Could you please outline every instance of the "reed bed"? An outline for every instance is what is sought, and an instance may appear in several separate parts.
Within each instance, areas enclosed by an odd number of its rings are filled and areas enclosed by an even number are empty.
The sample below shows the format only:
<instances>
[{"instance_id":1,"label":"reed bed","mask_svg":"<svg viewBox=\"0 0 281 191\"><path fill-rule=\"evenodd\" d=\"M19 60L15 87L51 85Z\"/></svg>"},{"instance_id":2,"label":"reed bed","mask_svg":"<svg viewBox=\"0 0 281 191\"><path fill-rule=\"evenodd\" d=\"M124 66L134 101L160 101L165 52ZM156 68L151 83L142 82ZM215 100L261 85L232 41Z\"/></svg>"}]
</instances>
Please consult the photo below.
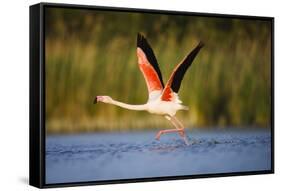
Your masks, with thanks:
<instances>
[{"instance_id":1,"label":"reed bed","mask_svg":"<svg viewBox=\"0 0 281 191\"><path fill-rule=\"evenodd\" d=\"M103 104L93 105L93 100L96 95L109 95L114 99L133 104L141 104L147 101L147 91L144 79L138 67L136 55L136 34L141 31L147 38L153 48L159 63L164 80L167 81L169 76L176 64L180 62L186 54L194 48L200 40L204 42L205 46L196 58L188 71L182 83L179 95L184 104L190 106L190 111L177 113L179 117L188 127L225 126L270 126L271 78L270 66L271 62L271 27L270 22L266 21L200 17L151 14L101 12L93 12L85 10L52 9L47 11L46 18L46 111L47 133L56 133L147 129L171 126L163 117L151 115L146 112L129 111L110 105Z\"/></svg>"}]
</instances>

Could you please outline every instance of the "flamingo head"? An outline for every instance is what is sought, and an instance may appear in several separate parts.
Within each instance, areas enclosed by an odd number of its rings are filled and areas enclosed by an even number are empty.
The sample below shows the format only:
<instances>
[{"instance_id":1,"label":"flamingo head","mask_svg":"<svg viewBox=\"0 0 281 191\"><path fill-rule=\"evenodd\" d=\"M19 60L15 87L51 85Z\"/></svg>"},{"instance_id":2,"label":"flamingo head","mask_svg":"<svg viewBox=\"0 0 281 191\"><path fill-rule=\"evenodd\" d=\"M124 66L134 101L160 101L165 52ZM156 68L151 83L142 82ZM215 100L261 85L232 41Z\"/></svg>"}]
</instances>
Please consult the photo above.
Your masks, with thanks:
<instances>
[{"instance_id":1,"label":"flamingo head","mask_svg":"<svg viewBox=\"0 0 281 191\"><path fill-rule=\"evenodd\" d=\"M112 98L109 96L96 96L94 100L94 104L95 104L99 102L108 103L112 103Z\"/></svg>"}]
</instances>

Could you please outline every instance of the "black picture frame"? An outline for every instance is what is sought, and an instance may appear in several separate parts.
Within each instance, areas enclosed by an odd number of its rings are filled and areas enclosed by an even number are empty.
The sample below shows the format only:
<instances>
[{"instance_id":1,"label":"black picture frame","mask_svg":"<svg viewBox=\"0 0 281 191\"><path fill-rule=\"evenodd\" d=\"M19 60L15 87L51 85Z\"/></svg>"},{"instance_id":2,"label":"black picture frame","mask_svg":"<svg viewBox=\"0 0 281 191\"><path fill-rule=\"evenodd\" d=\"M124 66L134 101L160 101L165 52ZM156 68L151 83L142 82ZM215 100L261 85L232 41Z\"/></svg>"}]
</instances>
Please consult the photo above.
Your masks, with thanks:
<instances>
[{"instance_id":1,"label":"black picture frame","mask_svg":"<svg viewBox=\"0 0 281 191\"><path fill-rule=\"evenodd\" d=\"M231 15L223 14L201 13L175 11L161 10L139 9L114 7L91 6L85 5L59 4L51 3L41 3L31 6L29 11L30 15L30 83L30 129L29 150L30 148L29 159L29 184L39 188L48 188L70 186L97 185L102 184L128 183L137 182L158 181L171 180L215 177L238 176L246 175L269 174L274 173L274 18L272 17L249 16L245 15ZM115 11L122 12L155 13L162 14L195 16L212 17L233 18L255 20L265 20L271 22L271 169L264 171L236 172L213 174L207 174L193 175L179 176L147 178L112 180L101 181L79 182L66 183L46 184L45 181L45 9L48 7L95 10Z\"/></svg>"}]
</instances>

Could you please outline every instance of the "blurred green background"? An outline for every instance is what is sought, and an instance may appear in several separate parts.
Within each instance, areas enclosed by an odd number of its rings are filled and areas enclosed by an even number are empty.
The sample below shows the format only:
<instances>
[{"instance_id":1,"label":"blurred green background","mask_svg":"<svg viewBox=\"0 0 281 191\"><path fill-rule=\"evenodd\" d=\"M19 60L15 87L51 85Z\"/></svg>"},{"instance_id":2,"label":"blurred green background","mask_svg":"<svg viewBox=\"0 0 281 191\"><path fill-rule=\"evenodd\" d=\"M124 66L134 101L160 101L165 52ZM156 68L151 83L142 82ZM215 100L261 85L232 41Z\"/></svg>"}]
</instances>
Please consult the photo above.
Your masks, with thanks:
<instances>
[{"instance_id":1,"label":"blurred green background","mask_svg":"<svg viewBox=\"0 0 281 191\"><path fill-rule=\"evenodd\" d=\"M270 127L271 75L271 21L191 16L185 16L104 11L58 8L46 8L45 23L46 79L46 115L47 133L61 133L118 130L132 130L171 127L168 121L161 116L153 115L146 112L131 111L107 104L93 104L93 100L96 95L108 95L117 100L133 104L141 104L146 102L148 95L144 79L138 67L136 53L136 39L138 31L144 34L150 43L158 60L163 77L165 83L168 79L170 74L175 66L202 40L205 46L194 60L193 64L187 72L181 86L179 95L184 105L190 106L190 111L186 112L180 111L176 116L188 127L251 127L255 126Z\"/></svg>"}]
</instances>

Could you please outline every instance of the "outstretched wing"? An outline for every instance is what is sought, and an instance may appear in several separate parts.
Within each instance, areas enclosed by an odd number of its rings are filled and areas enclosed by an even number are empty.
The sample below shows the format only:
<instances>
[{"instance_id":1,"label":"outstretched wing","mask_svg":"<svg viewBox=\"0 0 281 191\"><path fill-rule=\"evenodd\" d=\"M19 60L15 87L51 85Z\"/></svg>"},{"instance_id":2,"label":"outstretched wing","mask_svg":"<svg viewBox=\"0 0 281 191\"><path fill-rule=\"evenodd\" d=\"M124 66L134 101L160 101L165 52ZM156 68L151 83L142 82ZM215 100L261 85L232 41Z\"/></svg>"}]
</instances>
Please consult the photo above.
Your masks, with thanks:
<instances>
[{"instance_id":1,"label":"outstretched wing","mask_svg":"<svg viewBox=\"0 0 281 191\"><path fill-rule=\"evenodd\" d=\"M137 52L138 62L141 72L142 72L146 82L149 93L149 94L153 91L159 90L163 90L164 86L160 69L152 49L145 38L140 34L138 32L137 41Z\"/></svg>"},{"instance_id":2,"label":"outstretched wing","mask_svg":"<svg viewBox=\"0 0 281 191\"><path fill-rule=\"evenodd\" d=\"M200 43L190 52L190 54L185 57L183 61L176 66L171 75L163 91L161 98L164 101L171 101L173 97L173 93L178 93L182 80L187 70L192 63L194 59L202 47L204 46L202 42L198 42Z\"/></svg>"}]
</instances>

